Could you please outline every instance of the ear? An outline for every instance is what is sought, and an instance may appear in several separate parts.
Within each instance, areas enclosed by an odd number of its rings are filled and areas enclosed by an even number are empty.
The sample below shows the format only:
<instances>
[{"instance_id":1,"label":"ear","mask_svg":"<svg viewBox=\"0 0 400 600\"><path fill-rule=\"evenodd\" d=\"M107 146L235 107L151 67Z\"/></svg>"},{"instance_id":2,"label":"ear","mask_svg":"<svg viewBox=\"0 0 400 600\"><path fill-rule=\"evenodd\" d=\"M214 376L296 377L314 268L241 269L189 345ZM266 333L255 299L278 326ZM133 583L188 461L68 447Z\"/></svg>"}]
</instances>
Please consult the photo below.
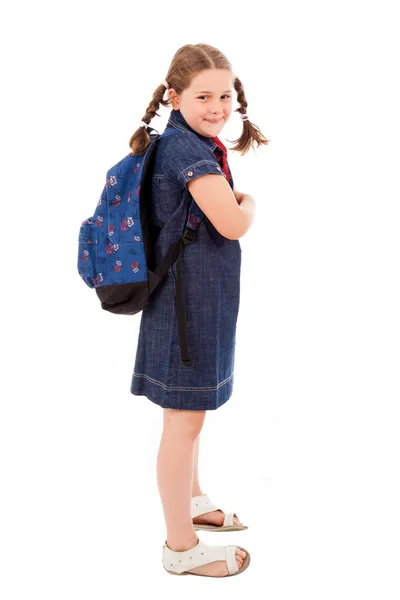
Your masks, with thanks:
<instances>
[{"instance_id":1,"label":"ear","mask_svg":"<svg viewBox=\"0 0 400 600\"><path fill-rule=\"evenodd\" d=\"M179 100L179 96L173 88L169 88L168 91L169 98L171 102L171 104L174 110L176 110L178 109L180 104Z\"/></svg>"}]
</instances>

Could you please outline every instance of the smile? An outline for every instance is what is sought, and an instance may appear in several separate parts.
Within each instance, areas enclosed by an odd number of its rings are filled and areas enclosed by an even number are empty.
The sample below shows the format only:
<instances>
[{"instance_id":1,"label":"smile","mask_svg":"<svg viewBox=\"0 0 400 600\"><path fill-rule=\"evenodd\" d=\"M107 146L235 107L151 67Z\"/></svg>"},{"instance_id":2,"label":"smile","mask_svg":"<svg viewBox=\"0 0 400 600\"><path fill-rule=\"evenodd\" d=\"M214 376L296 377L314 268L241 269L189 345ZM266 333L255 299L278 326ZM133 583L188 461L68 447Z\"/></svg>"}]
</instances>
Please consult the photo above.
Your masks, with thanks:
<instances>
[{"instance_id":1,"label":"smile","mask_svg":"<svg viewBox=\"0 0 400 600\"><path fill-rule=\"evenodd\" d=\"M222 118L220 119L215 121L205 120L211 124L215 124L219 123L222 119Z\"/></svg>"}]
</instances>

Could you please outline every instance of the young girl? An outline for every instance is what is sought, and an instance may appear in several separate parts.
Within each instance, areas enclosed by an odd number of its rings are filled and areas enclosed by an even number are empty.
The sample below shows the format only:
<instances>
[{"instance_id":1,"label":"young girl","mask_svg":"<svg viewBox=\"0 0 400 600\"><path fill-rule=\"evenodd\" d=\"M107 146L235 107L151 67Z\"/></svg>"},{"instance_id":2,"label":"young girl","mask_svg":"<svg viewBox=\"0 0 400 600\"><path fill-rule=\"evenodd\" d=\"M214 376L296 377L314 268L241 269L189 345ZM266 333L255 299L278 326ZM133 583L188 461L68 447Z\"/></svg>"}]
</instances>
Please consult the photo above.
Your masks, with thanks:
<instances>
[{"instance_id":1,"label":"young girl","mask_svg":"<svg viewBox=\"0 0 400 600\"><path fill-rule=\"evenodd\" d=\"M182 361L176 306L176 261L155 291L148 306L142 313L136 358L131 387L132 394L145 396L163 408L163 430L157 462L157 478L167 529L167 538L163 547L163 566L171 574L191 574L219 577L241 573L249 564L250 554L239 546L222 546L210 545L197 538L196 529L216 531L236 531L247 529L234 514L224 512L202 492L198 478L199 438L207 410L216 410L231 397L233 386L236 325L239 307L241 255L239 240L251 226L254 218L255 204L252 196L238 192L234 186L225 147L218 137L232 112L232 86L236 91L240 114L243 119L243 131L233 150L246 153L253 143L264 144L269 142L245 114L247 103L241 82L232 72L230 63L220 51L206 44L184 45L175 53L165 81L156 88L140 127L131 137L130 146L134 155L143 154L150 142L146 126L157 113L160 105L173 106L167 126L179 129L179 134L160 139L157 146L152 180L153 222L160 231L155 247L156 264L160 264L184 230L189 202L193 198L205 217L198 228L195 241L184 248L182 272L190 363ZM166 87L169 98L164 98Z\"/></svg>"}]
</instances>

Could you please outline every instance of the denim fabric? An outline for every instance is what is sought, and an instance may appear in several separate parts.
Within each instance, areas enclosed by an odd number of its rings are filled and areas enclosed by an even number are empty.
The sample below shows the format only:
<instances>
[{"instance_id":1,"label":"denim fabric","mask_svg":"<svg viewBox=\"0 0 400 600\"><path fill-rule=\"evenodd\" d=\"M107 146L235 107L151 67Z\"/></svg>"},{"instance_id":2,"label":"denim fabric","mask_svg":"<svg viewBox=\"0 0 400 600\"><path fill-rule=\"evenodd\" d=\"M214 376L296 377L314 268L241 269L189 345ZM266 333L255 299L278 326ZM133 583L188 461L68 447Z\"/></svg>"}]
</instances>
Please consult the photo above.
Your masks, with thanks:
<instances>
[{"instance_id":1,"label":"denim fabric","mask_svg":"<svg viewBox=\"0 0 400 600\"><path fill-rule=\"evenodd\" d=\"M236 331L240 294L241 250L239 240L230 240L221 235L204 214L204 220L198 228L196 241L185 247L182 268L189 351L193 366L184 366L181 360L176 309L176 262L171 266L168 273L152 296L150 304L142 311L134 371L132 376L131 394L144 396L164 408L192 410L215 410L230 398L233 390ZM170 248L183 233L191 197L186 185L190 180L208 173L223 175L219 149L213 140L199 134L190 127L179 110L172 110L167 126L181 130L182 134L159 140L152 179L153 211L152 217L156 225L162 229L156 243L155 253L158 264L162 261ZM229 168L230 183L233 190L233 179Z\"/></svg>"}]
</instances>

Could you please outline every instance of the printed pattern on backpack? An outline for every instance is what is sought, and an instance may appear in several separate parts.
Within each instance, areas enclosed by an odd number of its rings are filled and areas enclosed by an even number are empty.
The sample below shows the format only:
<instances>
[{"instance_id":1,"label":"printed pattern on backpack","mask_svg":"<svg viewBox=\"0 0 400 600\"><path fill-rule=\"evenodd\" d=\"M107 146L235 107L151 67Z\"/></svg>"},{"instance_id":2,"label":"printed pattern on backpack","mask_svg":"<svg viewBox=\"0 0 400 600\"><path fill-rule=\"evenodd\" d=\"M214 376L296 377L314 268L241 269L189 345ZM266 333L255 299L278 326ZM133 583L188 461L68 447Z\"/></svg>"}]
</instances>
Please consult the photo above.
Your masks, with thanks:
<instances>
[{"instance_id":1,"label":"printed pattern on backpack","mask_svg":"<svg viewBox=\"0 0 400 600\"><path fill-rule=\"evenodd\" d=\"M144 159L146 155L134 156L130 153L107 172L106 181L93 216L84 220L80 227L78 243L78 272L87 285L92 288L102 286L147 281L147 268L140 216L140 184Z\"/></svg>"},{"instance_id":2,"label":"printed pattern on backpack","mask_svg":"<svg viewBox=\"0 0 400 600\"><path fill-rule=\"evenodd\" d=\"M144 164L149 148L141 155L128 154L107 172L106 181L96 207L94 215L84 220L80 226L78 242L78 272L85 283L91 288L148 281L147 265L141 220L140 190ZM186 226L195 231L204 219L204 214L191 197ZM180 130L169 128L164 131L160 138L168 137L172 135L183 135Z\"/></svg>"}]
</instances>

